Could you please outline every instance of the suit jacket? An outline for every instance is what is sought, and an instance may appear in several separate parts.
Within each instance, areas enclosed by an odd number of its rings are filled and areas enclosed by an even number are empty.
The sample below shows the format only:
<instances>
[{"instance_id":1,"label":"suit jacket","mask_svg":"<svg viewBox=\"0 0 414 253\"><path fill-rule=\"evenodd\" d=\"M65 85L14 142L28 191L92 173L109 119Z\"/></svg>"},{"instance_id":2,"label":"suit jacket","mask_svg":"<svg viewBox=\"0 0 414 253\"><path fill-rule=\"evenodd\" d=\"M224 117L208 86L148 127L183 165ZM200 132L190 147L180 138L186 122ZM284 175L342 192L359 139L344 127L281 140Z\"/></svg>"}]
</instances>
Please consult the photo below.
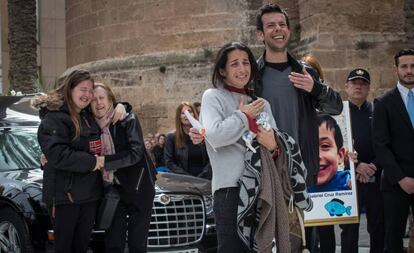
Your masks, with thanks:
<instances>
[{"instance_id":1,"label":"suit jacket","mask_svg":"<svg viewBox=\"0 0 414 253\"><path fill-rule=\"evenodd\" d=\"M414 129L412 125L407 111L397 86L395 88L387 92L382 96L374 100L373 130L373 135L374 149L378 163L383 168L382 183L382 189L385 190L397 189L401 190L398 182L406 176L414 178Z\"/></svg>"}]
</instances>

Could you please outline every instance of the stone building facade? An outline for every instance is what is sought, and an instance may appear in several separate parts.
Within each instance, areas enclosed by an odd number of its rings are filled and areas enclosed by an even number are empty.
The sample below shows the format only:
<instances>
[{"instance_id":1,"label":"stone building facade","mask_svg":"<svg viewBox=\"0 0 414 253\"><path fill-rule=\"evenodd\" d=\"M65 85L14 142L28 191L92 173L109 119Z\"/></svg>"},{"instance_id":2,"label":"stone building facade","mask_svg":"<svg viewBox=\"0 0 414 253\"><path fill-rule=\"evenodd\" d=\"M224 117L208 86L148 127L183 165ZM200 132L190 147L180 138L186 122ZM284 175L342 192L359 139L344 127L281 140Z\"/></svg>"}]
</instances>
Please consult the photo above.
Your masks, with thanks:
<instances>
[{"instance_id":1,"label":"stone building facade","mask_svg":"<svg viewBox=\"0 0 414 253\"><path fill-rule=\"evenodd\" d=\"M166 132L174 126L174 112L179 100L199 101L204 90L211 86L211 70L215 54L218 48L230 41L241 41L248 44L258 56L264 47L256 40L255 29L255 13L260 6L269 1L255 0L85 0L66 0L66 48L67 66L71 68L86 68L93 72L97 80L106 82L114 86L120 100L130 102L142 121L144 132ZM392 56L401 47L414 46L414 0L351 0L347 1L331 0L281 0L276 2L288 10L291 20L292 39L291 51L298 56L311 52L320 60L326 74L326 81L337 90L342 90L347 73L355 67L364 67L371 71L373 96L381 94L395 83L395 77L392 72Z\"/></svg>"}]
</instances>

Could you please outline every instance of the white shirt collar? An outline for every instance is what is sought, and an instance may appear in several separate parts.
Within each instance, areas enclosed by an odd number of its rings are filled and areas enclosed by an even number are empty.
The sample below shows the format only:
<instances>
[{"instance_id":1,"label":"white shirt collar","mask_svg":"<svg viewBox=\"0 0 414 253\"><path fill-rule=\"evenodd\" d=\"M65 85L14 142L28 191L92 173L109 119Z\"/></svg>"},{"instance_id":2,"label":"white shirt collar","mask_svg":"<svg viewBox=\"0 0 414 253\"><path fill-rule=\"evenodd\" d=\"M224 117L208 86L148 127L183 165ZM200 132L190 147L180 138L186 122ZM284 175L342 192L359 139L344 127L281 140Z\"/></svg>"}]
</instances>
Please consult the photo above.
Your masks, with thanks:
<instances>
[{"instance_id":1,"label":"white shirt collar","mask_svg":"<svg viewBox=\"0 0 414 253\"><path fill-rule=\"evenodd\" d=\"M410 89L407 88L400 84L400 82L398 82L397 87L399 91L403 101L406 107L407 107L407 101L408 93ZM414 88L411 88L412 92L414 92Z\"/></svg>"}]
</instances>

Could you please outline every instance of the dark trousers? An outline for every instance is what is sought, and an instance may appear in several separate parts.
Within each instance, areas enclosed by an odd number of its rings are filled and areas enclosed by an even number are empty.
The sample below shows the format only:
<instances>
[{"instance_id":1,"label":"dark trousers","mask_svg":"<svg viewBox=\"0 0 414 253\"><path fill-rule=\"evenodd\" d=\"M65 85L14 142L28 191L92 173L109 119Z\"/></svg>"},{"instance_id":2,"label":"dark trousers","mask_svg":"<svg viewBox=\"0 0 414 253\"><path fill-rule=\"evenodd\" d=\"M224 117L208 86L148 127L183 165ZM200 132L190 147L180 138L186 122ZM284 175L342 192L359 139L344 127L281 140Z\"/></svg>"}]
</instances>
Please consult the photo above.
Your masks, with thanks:
<instances>
[{"instance_id":1,"label":"dark trousers","mask_svg":"<svg viewBox=\"0 0 414 253\"><path fill-rule=\"evenodd\" d=\"M414 198L412 194L410 195L404 192L399 188L393 188L383 192L384 208L385 230L385 252L390 253L403 253L403 237L405 233L406 225L410 206L413 207L414 202Z\"/></svg>"},{"instance_id":2,"label":"dark trousers","mask_svg":"<svg viewBox=\"0 0 414 253\"><path fill-rule=\"evenodd\" d=\"M248 252L247 248L241 240L238 235L237 230L237 214L239 195L239 187L231 187L229 188L223 188L215 191L214 196L214 202L213 207L216 221L217 241L218 239L217 253L223 253L238 252L236 253Z\"/></svg>"},{"instance_id":3,"label":"dark trousers","mask_svg":"<svg viewBox=\"0 0 414 253\"><path fill-rule=\"evenodd\" d=\"M335 235L334 225L325 225L327 226L307 227L305 231L306 233L306 239L307 249L312 253L318 252L323 253L335 253L336 248L336 244ZM319 251L317 245L318 239L320 243L320 246Z\"/></svg>"},{"instance_id":4,"label":"dark trousers","mask_svg":"<svg viewBox=\"0 0 414 253\"><path fill-rule=\"evenodd\" d=\"M384 226L383 203L382 195L380 189L379 183L358 183L357 188L360 211L363 206L366 209L367 229L370 236L370 253L382 253L384 250ZM358 252L359 228L359 223L355 224L349 224L339 225L342 229L341 236L341 253L351 253Z\"/></svg>"},{"instance_id":5,"label":"dark trousers","mask_svg":"<svg viewBox=\"0 0 414 253\"><path fill-rule=\"evenodd\" d=\"M81 204L73 204L57 205L55 209L55 218L53 221L54 225L55 241L54 241L56 253L85 253L87 250L89 242L95 219L95 215L97 210L98 201Z\"/></svg>"},{"instance_id":6,"label":"dark trousers","mask_svg":"<svg viewBox=\"0 0 414 253\"><path fill-rule=\"evenodd\" d=\"M127 230L128 232L128 245L129 253L143 253L147 252L147 246L148 232L150 227L151 215L151 208L144 208L140 209L134 204L122 198L121 195L121 200L118 205L115 215L110 228L105 231L105 252L110 253L123 253L125 247ZM147 206L149 205L141 202L141 206ZM148 204L152 207L152 202Z\"/></svg>"}]
</instances>

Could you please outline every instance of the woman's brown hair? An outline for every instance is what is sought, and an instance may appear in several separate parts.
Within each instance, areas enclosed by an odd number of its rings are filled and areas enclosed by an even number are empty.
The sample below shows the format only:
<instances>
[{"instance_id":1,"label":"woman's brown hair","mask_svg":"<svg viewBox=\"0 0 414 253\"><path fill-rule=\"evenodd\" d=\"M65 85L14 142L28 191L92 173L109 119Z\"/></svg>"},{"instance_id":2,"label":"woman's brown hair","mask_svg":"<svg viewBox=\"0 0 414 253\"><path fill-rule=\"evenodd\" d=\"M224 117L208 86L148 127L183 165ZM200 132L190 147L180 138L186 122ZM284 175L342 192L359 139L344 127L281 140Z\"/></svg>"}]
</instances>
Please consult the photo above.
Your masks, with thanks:
<instances>
[{"instance_id":1,"label":"woman's brown hair","mask_svg":"<svg viewBox=\"0 0 414 253\"><path fill-rule=\"evenodd\" d=\"M315 69L315 70L318 74L321 80L324 80L324 76L321 65L320 64L316 58L316 57L311 54L306 54L308 55L303 56L301 60L308 64L313 68Z\"/></svg>"},{"instance_id":2,"label":"woman's brown hair","mask_svg":"<svg viewBox=\"0 0 414 253\"><path fill-rule=\"evenodd\" d=\"M193 105L193 104L187 101L183 101L178 105L176 109L175 122L176 129L175 136L175 144L176 148L182 148L185 146L185 142L186 134L184 131L184 127L181 122L181 111L184 106L190 107L193 112L196 119L198 119L198 115L197 111Z\"/></svg>"},{"instance_id":3,"label":"woman's brown hair","mask_svg":"<svg viewBox=\"0 0 414 253\"><path fill-rule=\"evenodd\" d=\"M71 120L75 127L75 134L72 141L79 139L80 135L81 128L80 119L80 113L76 112L75 105L72 99L72 91L77 85L83 81L91 81L94 85L94 81L91 76L89 72L85 70L74 70L64 79L62 84L54 90L47 94L49 96L57 98L67 103L68 108Z\"/></svg>"}]
</instances>

